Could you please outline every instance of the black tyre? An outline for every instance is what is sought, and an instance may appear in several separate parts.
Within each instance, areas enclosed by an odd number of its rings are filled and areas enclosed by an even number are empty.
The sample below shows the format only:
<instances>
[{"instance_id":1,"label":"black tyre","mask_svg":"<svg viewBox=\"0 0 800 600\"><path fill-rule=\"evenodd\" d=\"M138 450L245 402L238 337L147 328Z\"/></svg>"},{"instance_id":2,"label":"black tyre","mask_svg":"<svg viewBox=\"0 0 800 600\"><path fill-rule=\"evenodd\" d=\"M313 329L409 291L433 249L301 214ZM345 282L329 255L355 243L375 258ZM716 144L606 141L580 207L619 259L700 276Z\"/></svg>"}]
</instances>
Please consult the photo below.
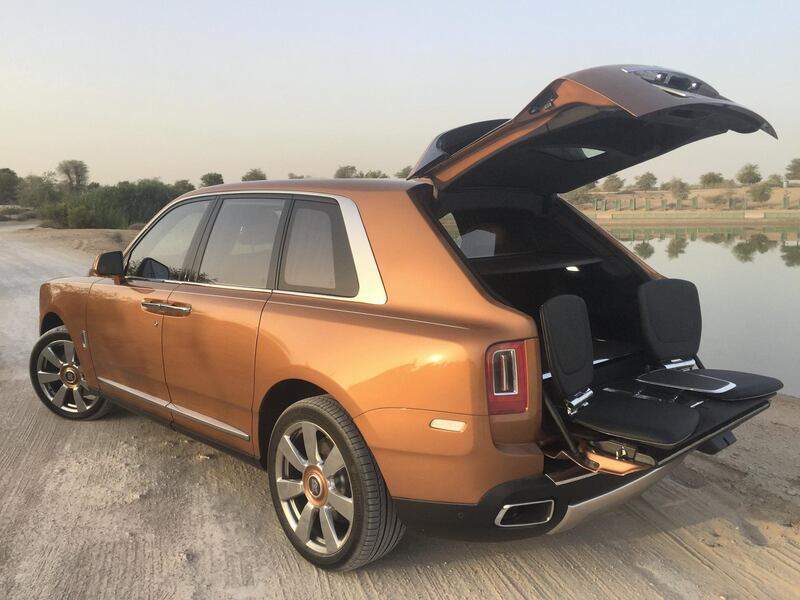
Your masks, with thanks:
<instances>
[{"instance_id":1,"label":"black tyre","mask_svg":"<svg viewBox=\"0 0 800 600\"><path fill-rule=\"evenodd\" d=\"M305 399L291 406L281 415L272 433L268 451L268 468L273 502L279 519L288 538L301 555L316 566L327 569L350 570L379 559L390 552L402 538L406 528L398 517L379 469L361 434L350 417L332 397L326 395Z\"/></svg>"},{"instance_id":2,"label":"black tyre","mask_svg":"<svg viewBox=\"0 0 800 600\"><path fill-rule=\"evenodd\" d=\"M87 389L80 363L71 338L65 327L58 327L47 332L39 338L32 350L29 366L31 382L39 398L51 411L64 418L76 420L88 420L101 418L111 410L111 404L103 398Z\"/></svg>"}]
</instances>

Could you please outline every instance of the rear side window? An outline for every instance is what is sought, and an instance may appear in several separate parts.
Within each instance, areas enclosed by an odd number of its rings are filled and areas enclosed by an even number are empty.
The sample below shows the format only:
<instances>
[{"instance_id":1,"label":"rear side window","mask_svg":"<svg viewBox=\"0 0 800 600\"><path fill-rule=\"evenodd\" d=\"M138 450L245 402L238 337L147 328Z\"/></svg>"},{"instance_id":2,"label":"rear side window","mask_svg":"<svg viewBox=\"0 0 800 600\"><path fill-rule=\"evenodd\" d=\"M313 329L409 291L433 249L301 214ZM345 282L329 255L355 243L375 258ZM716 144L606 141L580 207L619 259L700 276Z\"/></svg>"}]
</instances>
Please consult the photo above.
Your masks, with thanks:
<instances>
[{"instance_id":1,"label":"rear side window","mask_svg":"<svg viewBox=\"0 0 800 600\"><path fill-rule=\"evenodd\" d=\"M159 280L184 280L186 276L184 265L190 247L205 213L211 203L210 199L182 204L171 210L158 220L143 236L130 253L125 275Z\"/></svg>"},{"instance_id":2,"label":"rear side window","mask_svg":"<svg viewBox=\"0 0 800 600\"><path fill-rule=\"evenodd\" d=\"M278 227L286 204L285 200L260 198L230 198L224 200L217 216L203 256L197 279L199 283L223 284L243 287L266 288Z\"/></svg>"},{"instance_id":3,"label":"rear side window","mask_svg":"<svg viewBox=\"0 0 800 600\"><path fill-rule=\"evenodd\" d=\"M337 204L300 200L295 202L290 221L279 277L279 288L283 290L349 297L357 296L359 287L352 255L340 209Z\"/></svg>"}]
</instances>

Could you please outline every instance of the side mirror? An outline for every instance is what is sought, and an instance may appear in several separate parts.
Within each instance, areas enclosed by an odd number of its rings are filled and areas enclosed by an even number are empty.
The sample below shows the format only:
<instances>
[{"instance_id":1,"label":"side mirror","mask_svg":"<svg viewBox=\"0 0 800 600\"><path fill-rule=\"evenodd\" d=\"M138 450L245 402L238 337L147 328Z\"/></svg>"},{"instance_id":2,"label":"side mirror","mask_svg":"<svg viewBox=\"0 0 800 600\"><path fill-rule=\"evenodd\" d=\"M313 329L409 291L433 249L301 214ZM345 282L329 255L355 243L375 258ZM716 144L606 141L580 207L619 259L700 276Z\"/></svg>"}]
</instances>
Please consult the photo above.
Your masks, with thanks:
<instances>
[{"instance_id":1,"label":"side mirror","mask_svg":"<svg viewBox=\"0 0 800 600\"><path fill-rule=\"evenodd\" d=\"M123 255L121 251L114 251L100 254L96 259L93 270L98 276L111 277L120 277L123 273Z\"/></svg>"}]
</instances>

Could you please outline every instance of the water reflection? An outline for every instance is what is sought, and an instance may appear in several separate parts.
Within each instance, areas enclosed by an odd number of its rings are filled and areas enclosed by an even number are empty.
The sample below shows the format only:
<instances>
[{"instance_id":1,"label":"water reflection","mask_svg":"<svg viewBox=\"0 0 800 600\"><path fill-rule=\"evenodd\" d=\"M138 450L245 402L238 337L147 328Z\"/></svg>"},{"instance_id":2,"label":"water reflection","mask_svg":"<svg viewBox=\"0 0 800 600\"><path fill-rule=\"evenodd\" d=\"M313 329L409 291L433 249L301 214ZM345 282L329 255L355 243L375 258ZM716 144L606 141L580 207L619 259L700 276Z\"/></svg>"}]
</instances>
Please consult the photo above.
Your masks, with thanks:
<instances>
[{"instance_id":1,"label":"water reflection","mask_svg":"<svg viewBox=\"0 0 800 600\"><path fill-rule=\"evenodd\" d=\"M651 243L653 240L666 241L665 251L668 259L677 259L686 253L691 243L699 241L728 247L737 261L744 263L753 262L756 255L770 253L778 250L784 265L788 267L800 267L800 226L751 228L747 227L682 227L641 228L610 228L610 232L619 240L630 244L633 251L644 260L650 260L656 252L656 247Z\"/></svg>"}]
</instances>

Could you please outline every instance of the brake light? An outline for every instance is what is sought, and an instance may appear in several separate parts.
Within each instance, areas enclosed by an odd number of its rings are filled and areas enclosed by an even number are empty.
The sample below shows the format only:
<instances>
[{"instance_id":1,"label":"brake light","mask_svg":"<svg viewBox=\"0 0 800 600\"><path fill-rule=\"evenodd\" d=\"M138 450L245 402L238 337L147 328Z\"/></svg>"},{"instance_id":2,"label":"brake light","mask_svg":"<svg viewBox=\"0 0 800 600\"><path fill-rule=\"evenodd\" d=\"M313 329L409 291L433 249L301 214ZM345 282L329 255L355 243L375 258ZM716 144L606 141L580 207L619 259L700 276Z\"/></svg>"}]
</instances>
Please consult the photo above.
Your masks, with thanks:
<instances>
[{"instance_id":1,"label":"brake light","mask_svg":"<svg viewBox=\"0 0 800 600\"><path fill-rule=\"evenodd\" d=\"M492 346L486 352L486 373L488 408L489 414L504 414L525 412L528 405L528 392L527 359L524 341L503 342Z\"/></svg>"}]
</instances>

